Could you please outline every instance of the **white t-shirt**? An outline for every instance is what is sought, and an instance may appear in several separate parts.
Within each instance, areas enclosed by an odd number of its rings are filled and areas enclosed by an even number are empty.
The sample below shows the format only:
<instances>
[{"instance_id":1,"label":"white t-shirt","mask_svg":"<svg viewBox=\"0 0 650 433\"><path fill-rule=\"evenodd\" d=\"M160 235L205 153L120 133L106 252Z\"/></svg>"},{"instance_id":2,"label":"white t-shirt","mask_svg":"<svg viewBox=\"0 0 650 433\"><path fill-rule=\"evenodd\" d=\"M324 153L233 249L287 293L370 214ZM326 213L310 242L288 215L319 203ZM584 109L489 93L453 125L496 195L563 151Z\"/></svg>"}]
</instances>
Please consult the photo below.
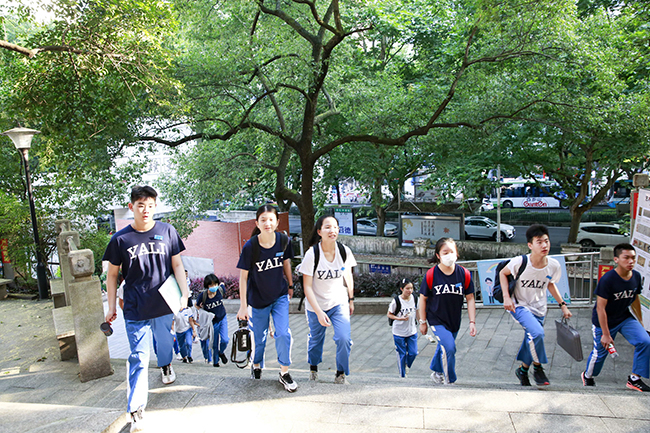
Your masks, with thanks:
<instances>
[{"instance_id":1,"label":"white t-shirt","mask_svg":"<svg viewBox=\"0 0 650 433\"><path fill-rule=\"evenodd\" d=\"M397 336L402 337L409 337L417 333L416 314L416 310L415 299L413 295L411 295L408 300L404 300L400 295L400 311L396 313L395 311L396 307L396 303L395 299L392 299L387 311L399 317L408 317L410 320L402 321L394 320L392 326L392 333Z\"/></svg>"},{"instance_id":2,"label":"white t-shirt","mask_svg":"<svg viewBox=\"0 0 650 433\"><path fill-rule=\"evenodd\" d=\"M302 262L300 266L300 273L313 277L312 288L318 304L323 311L327 311L338 305L347 305L348 301L348 290L344 283L343 275L345 271L350 271L357 263L350 249L346 246L344 246L346 253L346 261L344 264L337 246L335 249L335 257L332 262L328 262L319 242L318 246L320 254L316 275L312 275L313 273L314 259L313 248L309 248L305 254ZM314 310L307 299L305 299L306 309L313 312Z\"/></svg>"},{"instance_id":3,"label":"white t-shirt","mask_svg":"<svg viewBox=\"0 0 650 433\"><path fill-rule=\"evenodd\" d=\"M527 265L519 279L517 280L514 294L514 298L515 307L520 306L526 307L535 315L539 317L546 317L547 309L547 292L548 284L552 283L556 284L561 278L561 270L559 262L553 258L547 257L548 262L546 267L539 269L532 266L529 253ZM510 260L507 266L514 278L516 276L522 261L522 257L518 256Z\"/></svg>"}]
</instances>

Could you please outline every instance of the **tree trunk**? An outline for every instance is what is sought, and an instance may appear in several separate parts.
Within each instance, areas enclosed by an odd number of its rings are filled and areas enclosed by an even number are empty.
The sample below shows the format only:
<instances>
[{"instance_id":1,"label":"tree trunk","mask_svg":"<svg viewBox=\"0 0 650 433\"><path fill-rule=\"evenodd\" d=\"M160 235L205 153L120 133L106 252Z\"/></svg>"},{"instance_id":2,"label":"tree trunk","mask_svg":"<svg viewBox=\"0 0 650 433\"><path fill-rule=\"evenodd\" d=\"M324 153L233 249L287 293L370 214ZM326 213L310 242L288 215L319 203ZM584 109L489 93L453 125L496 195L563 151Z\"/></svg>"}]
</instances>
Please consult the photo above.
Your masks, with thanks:
<instances>
[{"instance_id":1,"label":"tree trunk","mask_svg":"<svg viewBox=\"0 0 650 433\"><path fill-rule=\"evenodd\" d=\"M377 236L384 236L385 230L385 222L386 214L385 209L383 206L379 205L380 206L375 205L375 209L377 216Z\"/></svg>"},{"instance_id":2,"label":"tree trunk","mask_svg":"<svg viewBox=\"0 0 650 433\"><path fill-rule=\"evenodd\" d=\"M570 230L568 239L568 243L575 243L576 241L580 223L583 215L588 209L586 207L578 206L570 206L571 223Z\"/></svg>"},{"instance_id":3,"label":"tree trunk","mask_svg":"<svg viewBox=\"0 0 650 433\"><path fill-rule=\"evenodd\" d=\"M301 184L301 195L300 199L296 204L300 212L301 220L301 230L305 251L309 246L309 238L311 235L315 221L315 212L313 202L313 165L301 158L302 175Z\"/></svg>"}]
</instances>

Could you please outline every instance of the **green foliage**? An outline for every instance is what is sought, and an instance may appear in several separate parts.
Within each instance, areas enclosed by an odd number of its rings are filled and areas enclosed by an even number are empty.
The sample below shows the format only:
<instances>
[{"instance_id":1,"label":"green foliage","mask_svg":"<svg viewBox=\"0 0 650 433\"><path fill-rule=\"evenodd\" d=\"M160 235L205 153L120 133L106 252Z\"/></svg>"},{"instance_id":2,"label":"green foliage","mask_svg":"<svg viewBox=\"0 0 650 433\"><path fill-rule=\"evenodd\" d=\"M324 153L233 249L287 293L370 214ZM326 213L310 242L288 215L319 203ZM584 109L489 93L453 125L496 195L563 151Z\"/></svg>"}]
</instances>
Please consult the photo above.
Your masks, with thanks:
<instances>
[{"instance_id":1,"label":"green foliage","mask_svg":"<svg viewBox=\"0 0 650 433\"><path fill-rule=\"evenodd\" d=\"M98 230L95 228L87 228L87 229L79 231L80 239L80 249L89 249L93 252L95 269L95 275L102 275L102 259L107 246L111 238L111 235L102 230ZM104 282L102 280L102 286L104 286Z\"/></svg>"}]
</instances>

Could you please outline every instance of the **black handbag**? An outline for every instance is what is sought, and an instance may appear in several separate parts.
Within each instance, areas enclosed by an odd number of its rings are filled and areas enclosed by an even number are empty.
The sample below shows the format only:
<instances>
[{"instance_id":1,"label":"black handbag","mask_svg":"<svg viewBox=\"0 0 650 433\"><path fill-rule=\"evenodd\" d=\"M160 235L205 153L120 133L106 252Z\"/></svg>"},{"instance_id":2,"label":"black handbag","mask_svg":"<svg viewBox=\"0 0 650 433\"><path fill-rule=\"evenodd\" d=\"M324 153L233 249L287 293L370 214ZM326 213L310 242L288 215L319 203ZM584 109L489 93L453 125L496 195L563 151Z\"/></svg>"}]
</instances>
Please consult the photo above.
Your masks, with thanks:
<instances>
[{"instance_id":1,"label":"black handbag","mask_svg":"<svg viewBox=\"0 0 650 433\"><path fill-rule=\"evenodd\" d=\"M233 333L233 337L231 355L231 362L241 369L246 368L249 364L252 348L252 342L250 330L246 328L248 325L246 320L239 320L239 329Z\"/></svg>"},{"instance_id":2,"label":"black handbag","mask_svg":"<svg viewBox=\"0 0 650 433\"><path fill-rule=\"evenodd\" d=\"M556 320L557 338L557 344L561 347L572 357L577 361L583 361L583 355L580 336L578 331L570 325L568 319L562 318L562 320Z\"/></svg>"}]
</instances>

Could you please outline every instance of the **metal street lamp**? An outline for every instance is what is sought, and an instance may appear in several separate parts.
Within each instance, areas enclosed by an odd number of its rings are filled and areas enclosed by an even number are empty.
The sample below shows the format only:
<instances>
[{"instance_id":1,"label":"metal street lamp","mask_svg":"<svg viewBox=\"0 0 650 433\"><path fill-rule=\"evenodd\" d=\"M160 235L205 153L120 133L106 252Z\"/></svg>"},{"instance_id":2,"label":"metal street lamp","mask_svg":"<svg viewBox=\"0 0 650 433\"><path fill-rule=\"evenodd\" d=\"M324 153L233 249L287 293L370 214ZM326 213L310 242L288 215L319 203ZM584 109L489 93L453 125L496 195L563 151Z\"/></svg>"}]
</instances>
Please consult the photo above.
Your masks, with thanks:
<instances>
[{"instance_id":1,"label":"metal street lamp","mask_svg":"<svg viewBox=\"0 0 650 433\"><path fill-rule=\"evenodd\" d=\"M33 136L40 133L40 131L19 127L3 132L2 135L8 136L13 142L16 148L22 153L25 171L32 223L34 238L36 246L37 262L37 275L39 294L39 299L48 299L49 283L47 279L45 266L41 252L33 195L28 160L28 156Z\"/></svg>"}]
</instances>

